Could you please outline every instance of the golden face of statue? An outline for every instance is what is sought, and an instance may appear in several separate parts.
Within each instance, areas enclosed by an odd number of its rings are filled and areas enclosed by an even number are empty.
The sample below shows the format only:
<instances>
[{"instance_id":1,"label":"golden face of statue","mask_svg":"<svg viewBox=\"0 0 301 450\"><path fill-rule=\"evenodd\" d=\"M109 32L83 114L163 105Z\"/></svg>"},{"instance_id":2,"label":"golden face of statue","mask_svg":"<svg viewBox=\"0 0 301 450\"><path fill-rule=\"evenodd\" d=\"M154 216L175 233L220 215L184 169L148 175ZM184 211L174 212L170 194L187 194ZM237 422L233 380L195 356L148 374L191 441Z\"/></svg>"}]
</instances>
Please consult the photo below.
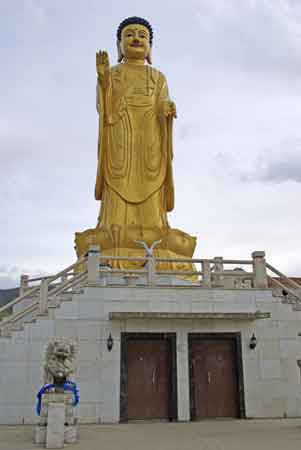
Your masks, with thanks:
<instances>
[{"instance_id":1,"label":"golden face of statue","mask_svg":"<svg viewBox=\"0 0 301 450\"><path fill-rule=\"evenodd\" d=\"M138 24L133 24L125 27L122 31L121 36L121 40L120 45L122 53L125 59L130 59L145 60L149 54L150 50L150 37L149 30L145 26Z\"/></svg>"}]
</instances>

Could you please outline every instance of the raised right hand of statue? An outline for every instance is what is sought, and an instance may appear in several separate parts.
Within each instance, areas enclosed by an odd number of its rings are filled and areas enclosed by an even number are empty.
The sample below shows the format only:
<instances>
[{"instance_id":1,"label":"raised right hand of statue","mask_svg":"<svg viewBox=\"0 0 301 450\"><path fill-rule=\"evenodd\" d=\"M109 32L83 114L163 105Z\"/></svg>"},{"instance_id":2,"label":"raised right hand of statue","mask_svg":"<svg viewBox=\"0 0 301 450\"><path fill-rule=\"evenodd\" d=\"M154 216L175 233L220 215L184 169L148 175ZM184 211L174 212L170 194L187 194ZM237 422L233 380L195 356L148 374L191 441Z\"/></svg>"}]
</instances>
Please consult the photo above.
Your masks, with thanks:
<instances>
[{"instance_id":1,"label":"raised right hand of statue","mask_svg":"<svg viewBox=\"0 0 301 450\"><path fill-rule=\"evenodd\" d=\"M110 66L108 52L99 50L101 51L97 52L96 53L96 69L99 81L102 83L106 84L109 80Z\"/></svg>"},{"instance_id":2,"label":"raised right hand of statue","mask_svg":"<svg viewBox=\"0 0 301 450\"><path fill-rule=\"evenodd\" d=\"M170 100L166 100L161 103L161 113L166 117L177 118L177 115L176 106L174 102Z\"/></svg>"}]
</instances>

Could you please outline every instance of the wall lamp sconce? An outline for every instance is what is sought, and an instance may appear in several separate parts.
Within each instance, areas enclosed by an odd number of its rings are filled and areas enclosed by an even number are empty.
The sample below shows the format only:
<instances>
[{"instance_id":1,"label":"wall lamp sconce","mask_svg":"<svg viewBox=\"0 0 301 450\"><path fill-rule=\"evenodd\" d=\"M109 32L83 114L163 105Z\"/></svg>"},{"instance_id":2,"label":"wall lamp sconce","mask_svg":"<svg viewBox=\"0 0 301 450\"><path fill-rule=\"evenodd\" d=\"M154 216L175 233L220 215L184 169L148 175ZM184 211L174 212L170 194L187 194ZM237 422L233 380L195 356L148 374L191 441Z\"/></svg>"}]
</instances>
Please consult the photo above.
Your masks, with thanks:
<instances>
[{"instance_id":1,"label":"wall lamp sconce","mask_svg":"<svg viewBox=\"0 0 301 450\"><path fill-rule=\"evenodd\" d=\"M114 343L114 341L110 332L108 339L107 337L107 348L109 352L112 350Z\"/></svg>"},{"instance_id":2,"label":"wall lamp sconce","mask_svg":"<svg viewBox=\"0 0 301 450\"><path fill-rule=\"evenodd\" d=\"M250 349L254 350L256 348L257 344L257 339L254 333L253 334L250 340L249 347Z\"/></svg>"}]
</instances>

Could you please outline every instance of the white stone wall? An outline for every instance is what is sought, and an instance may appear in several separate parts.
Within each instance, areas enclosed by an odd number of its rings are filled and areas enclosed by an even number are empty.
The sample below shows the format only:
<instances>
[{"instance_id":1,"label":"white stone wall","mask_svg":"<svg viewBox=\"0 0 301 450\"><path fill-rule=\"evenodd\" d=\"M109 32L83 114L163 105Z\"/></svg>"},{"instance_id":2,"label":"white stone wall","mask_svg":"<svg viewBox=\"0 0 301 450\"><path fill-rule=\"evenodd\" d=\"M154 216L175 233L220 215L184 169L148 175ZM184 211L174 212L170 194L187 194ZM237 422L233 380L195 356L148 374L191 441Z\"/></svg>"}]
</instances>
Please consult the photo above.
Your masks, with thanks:
<instances>
[{"instance_id":1,"label":"white stone wall","mask_svg":"<svg viewBox=\"0 0 301 450\"><path fill-rule=\"evenodd\" d=\"M188 333L220 332L240 332L242 337L242 349L246 413L247 417L301 417L301 396L300 373L296 360L301 358L301 338L297 337L301 329L301 312L293 312L291 305L282 304L280 298L273 297L270 290L243 289L239 290L213 289L203 289L195 287L150 288L144 287L95 287L85 287L82 293L74 295L73 302L63 302L59 309L54 310L52 319L39 318L36 323L26 325L24 331L15 332L12 338L0 338L0 423L32 423L36 421L35 410L35 395L42 384L42 368L45 348L50 337L55 336L73 337L79 345L76 380L79 386L81 400L78 412L81 422L119 422L120 372L120 332L177 332L177 354L178 420L190 420L188 354ZM253 321L231 320L188 320L184 319L170 320L138 320L108 321L109 312L251 312L258 311L271 313L271 318ZM259 344L255 350L249 350L249 340L254 331ZM107 351L106 341L110 331L114 340L114 346L111 352Z\"/></svg>"}]
</instances>

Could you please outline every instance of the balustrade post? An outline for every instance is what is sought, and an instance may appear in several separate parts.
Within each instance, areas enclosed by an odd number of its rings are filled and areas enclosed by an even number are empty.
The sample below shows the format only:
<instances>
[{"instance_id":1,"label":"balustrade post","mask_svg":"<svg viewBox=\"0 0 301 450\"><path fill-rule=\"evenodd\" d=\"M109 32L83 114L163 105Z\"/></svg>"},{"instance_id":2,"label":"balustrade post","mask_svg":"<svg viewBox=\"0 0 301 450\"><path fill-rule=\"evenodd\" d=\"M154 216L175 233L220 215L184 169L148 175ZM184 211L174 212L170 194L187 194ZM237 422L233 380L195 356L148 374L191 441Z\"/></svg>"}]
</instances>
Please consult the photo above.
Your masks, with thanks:
<instances>
[{"instance_id":1,"label":"balustrade post","mask_svg":"<svg viewBox=\"0 0 301 450\"><path fill-rule=\"evenodd\" d=\"M68 278L68 275L67 274L63 274L61 277L61 282L62 284L66 282L67 282Z\"/></svg>"},{"instance_id":2,"label":"balustrade post","mask_svg":"<svg viewBox=\"0 0 301 450\"><path fill-rule=\"evenodd\" d=\"M253 265L253 270L254 274L253 285L254 288L264 289L268 287L268 279L266 271L265 251L255 251L252 253Z\"/></svg>"},{"instance_id":3,"label":"balustrade post","mask_svg":"<svg viewBox=\"0 0 301 450\"><path fill-rule=\"evenodd\" d=\"M223 257L214 257L214 269L213 274L214 283L215 287L224 287L224 277L219 273L222 273L224 269L223 261Z\"/></svg>"},{"instance_id":4,"label":"balustrade post","mask_svg":"<svg viewBox=\"0 0 301 450\"><path fill-rule=\"evenodd\" d=\"M95 245L91 245L88 252L88 260L87 264L88 274L88 283L94 284L98 282L99 280L99 269L100 257L99 259L100 253L99 246Z\"/></svg>"},{"instance_id":5,"label":"balustrade post","mask_svg":"<svg viewBox=\"0 0 301 450\"><path fill-rule=\"evenodd\" d=\"M39 307L39 314L43 315L48 313L48 286L49 282L48 279L44 279L41 281L40 288Z\"/></svg>"},{"instance_id":6,"label":"balustrade post","mask_svg":"<svg viewBox=\"0 0 301 450\"><path fill-rule=\"evenodd\" d=\"M210 262L208 261L202 261L202 274L203 272L202 279L202 286L206 288L211 288L211 279Z\"/></svg>"},{"instance_id":7,"label":"balustrade post","mask_svg":"<svg viewBox=\"0 0 301 450\"><path fill-rule=\"evenodd\" d=\"M155 260L154 256L148 256L147 259L147 263L146 265L147 269L147 273L148 285L151 286L155 284Z\"/></svg>"},{"instance_id":8,"label":"balustrade post","mask_svg":"<svg viewBox=\"0 0 301 450\"><path fill-rule=\"evenodd\" d=\"M25 294L25 293L28 288L28 284L29 276L27 275L21 275L20 280L20 285L19 294L20 296Z\"/></svg>"}]
</instances>

